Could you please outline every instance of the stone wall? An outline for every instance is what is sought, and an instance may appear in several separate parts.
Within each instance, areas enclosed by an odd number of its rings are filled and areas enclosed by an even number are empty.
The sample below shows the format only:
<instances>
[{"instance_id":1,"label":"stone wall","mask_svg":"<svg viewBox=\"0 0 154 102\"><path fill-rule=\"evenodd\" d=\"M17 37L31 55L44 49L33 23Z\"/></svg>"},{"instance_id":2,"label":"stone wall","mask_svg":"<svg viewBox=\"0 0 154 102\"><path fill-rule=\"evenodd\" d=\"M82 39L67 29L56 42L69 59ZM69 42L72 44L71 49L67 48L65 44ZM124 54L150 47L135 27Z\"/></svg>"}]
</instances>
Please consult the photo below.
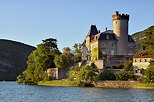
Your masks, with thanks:
<instances>
[{"instance_id":1,"label":"stone wall","mask_svg":"<svg viewBox=\"0 0 154 102\"><path fill-rule=\"evenodd\" d=\"M134 84L137 84L141 82L135 81L97 81L95 84L96 87L107 87L120 88L132 88Z\"/></svg>"},{"instance_id":2,"label":"stone wall","mask_svg":"<svg viewBox=\"0 0 154 102\"><path fill-rule=\"evenodd\" d=\"M95 68L102 69L104 68L104 60L87 60L86 62L86 60L82 62L77 63L79 64L79 68L81 66L87 65L91 65L93 63L95 67Z\"/></svg>"},{"instance_id":3,"label":"stone wall","mask_svg":"<svg viewBox=\"0 0 154 102\"><path fill-rule=\"evenodd\" d=\"M51 78L59 80L59 79L63 79L67 78L67 73L70 68L49 68L47 71L48 77L52 77Z\"/></svg>"}]
</instances>

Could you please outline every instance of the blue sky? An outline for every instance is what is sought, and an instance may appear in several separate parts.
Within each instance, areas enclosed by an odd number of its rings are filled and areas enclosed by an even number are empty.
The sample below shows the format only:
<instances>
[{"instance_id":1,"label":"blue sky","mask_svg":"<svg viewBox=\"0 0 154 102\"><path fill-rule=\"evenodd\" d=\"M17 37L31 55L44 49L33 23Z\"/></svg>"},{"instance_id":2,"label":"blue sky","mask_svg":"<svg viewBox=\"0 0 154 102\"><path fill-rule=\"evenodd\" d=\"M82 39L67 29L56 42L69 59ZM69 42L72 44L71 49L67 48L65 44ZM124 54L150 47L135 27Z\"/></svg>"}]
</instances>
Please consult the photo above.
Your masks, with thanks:
<instances>
[{"instance_id":1,"label":"blue sky","mask_svg":"<svg viewBox=\"0 0 154 102\"><path fill-rule=\"evenodd\" d=\"M91 24L96 24L97 28L103 32L107 26L109 30L112 29L112 21L111 17L115 11L119 11L121 13L126 13L130 15L129 28L129 35L134 33L145 29L153 25L154 25L154 0L0 0L0 39L7 39L25 43L34 46L41 43L43 39L50 38L50 37L58 39L58 46L60 50L64 47L69 46L70 48L76 43L82 43L89 29Z\"/></svg>"}]
</instances>

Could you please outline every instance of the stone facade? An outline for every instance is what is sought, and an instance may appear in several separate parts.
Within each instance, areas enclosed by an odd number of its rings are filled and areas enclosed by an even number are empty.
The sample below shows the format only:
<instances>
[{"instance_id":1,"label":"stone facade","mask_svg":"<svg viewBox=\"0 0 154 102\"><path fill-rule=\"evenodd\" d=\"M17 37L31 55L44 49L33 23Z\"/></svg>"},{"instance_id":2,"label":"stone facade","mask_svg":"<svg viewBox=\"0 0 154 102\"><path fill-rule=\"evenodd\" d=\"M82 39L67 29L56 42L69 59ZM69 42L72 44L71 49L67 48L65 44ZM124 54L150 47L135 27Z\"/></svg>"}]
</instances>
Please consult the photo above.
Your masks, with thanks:
<instances>
[{"instance_id":1,"label":"stone facade","mask_svg":"<svg viewBox=\"0 0 154 102\"><path fill-rule=\"evenodd\" d=\"M116 11L114 15L112 16L113 26L113 30L107 30L107 28L106 27L106 31L102 32L101 33L99 29L98 31L96 25L91 25L90 29L86 37L82 47L83 51L84 52L86 52L83 50L87 50L88 54L87 53L82 53L84 54L82 55L87 57L83 59L95 60L102 59L103 59L103 55L133 55L135 52L135 43L133 39L132 39L130 35L128 35L128 27L129 15L127 14L120 14Z\"/></svg>"},{"instance_id":2,"label":"stone facade","mask_svg":"<svg viewBox=\"0 0 154 102\"><path fill-rule=\"evenodd\" d=\"M70 68L48 68L47 71L48 77L52 77L51 78L59 80L59 79L63 79L67 78L67 73L69 69Z\"/></svg>"}]
</instances>

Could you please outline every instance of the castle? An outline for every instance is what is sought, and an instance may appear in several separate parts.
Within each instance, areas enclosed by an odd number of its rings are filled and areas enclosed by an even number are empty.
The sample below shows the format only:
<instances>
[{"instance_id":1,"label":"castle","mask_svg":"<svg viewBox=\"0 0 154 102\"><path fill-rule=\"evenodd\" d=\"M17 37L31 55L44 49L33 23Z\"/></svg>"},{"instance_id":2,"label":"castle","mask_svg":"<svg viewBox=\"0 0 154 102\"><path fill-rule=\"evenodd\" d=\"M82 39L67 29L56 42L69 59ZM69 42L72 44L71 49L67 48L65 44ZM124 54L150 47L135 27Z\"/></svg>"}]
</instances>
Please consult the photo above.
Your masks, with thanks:
<instances>
[{"instance_id":1,"label":"castle","mask_svg":"<svg viewBox=\"0 0 154 102\"><path fill-rule=\"evenodd\" d=\"M127 14L119 14L119 13L117 10L113 16L112 14L113 30L107 30L107 27L106 30L103 32L99 32L101 31L97 29L96 25L91 25L90 29L82 45L82 49L83 57L85 60L97 60L104 59L105 56L112 56L116 55L123 56L130 56L134 55L135 51L135 43L133 39L132 39L130 35L128 35L128 27L129 15Z\"/></svg>"}]
</instances>

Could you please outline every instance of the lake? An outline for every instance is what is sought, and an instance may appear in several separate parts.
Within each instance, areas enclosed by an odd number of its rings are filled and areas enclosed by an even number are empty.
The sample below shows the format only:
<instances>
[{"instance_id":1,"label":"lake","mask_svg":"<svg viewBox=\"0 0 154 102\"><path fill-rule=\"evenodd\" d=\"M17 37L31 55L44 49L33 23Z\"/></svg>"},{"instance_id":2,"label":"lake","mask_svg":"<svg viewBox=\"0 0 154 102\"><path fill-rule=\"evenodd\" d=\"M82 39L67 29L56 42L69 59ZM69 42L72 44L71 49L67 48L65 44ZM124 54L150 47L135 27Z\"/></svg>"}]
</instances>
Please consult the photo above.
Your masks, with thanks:
<instances>
[{"instance_id":1,"label":"lake","mask_svg":"<svg viewBox=\"0 0 154 102\"><path fill-rule=\"evenodd\" d=\"M23 85L18 84L15 82L0 82L0 102L154 102L154 90L136 89L131 89L113 88L104 88L86 87L51 87L41 86Z\"/></svg>"}]
</instances>

